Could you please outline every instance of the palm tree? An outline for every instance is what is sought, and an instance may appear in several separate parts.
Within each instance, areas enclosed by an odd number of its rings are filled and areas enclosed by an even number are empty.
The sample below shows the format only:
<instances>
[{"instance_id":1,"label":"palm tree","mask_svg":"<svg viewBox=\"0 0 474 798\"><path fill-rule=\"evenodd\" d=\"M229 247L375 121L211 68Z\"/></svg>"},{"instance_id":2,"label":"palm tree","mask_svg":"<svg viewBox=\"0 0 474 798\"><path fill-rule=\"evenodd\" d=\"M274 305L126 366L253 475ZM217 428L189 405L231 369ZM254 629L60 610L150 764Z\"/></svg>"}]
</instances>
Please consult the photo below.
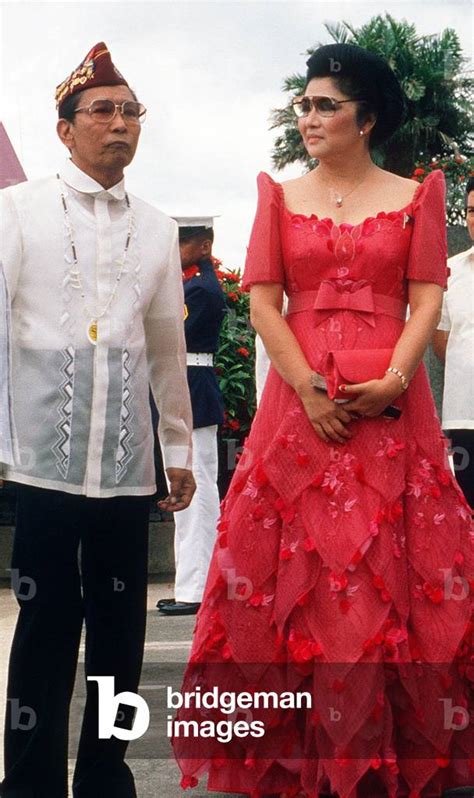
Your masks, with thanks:
<instances>
[{"instance_id":1,"label":"palm tree","mask_svg":"<svg viewBox=\"0 0 474 798\"><path fill-rule=\"evenodd\" d=\"M346 22L324 25L334 42L356 44L385 58L398 76L406 97L407 105L406 120L387 144L373 150L374 160L385 168L401 175L409 176L416 160L428 161L434 157L461 151L466 155L473 154L472 123L472 109L474 97L474 81L464 69L468 59L464 58L457 33L450 28L437 35L419 36L414 25L404 20L399 22L387 13L372 18L368 23L357 29ZM283 90L291 95L289 103L285 108L272 110L271 129L282 129L275 142L271 158L278 171L291 163L299 161L309 167L312 165L301 142L290 103L291 97L304 92L304 75L294 74L284 80ZM322 43L307 51L308 56Z\"/></svg>"}]
</instances>

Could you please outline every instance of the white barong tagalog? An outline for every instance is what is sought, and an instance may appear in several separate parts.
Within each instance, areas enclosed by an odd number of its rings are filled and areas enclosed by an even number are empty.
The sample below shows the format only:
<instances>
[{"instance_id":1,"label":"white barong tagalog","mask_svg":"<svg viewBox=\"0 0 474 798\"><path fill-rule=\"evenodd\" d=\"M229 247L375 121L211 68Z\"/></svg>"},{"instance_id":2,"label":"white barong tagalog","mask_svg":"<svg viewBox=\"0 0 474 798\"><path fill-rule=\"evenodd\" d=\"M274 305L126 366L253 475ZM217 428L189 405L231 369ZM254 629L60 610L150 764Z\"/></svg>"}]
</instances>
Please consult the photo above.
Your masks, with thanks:
<instances>
[{"instance_id":1,"label":"white barong tagalog","mask_svg":"<svg viewBox=\"0 0 474 798\"><path fill-rule=\"evenodd\" d=\"M0 462L13 466L19 459L18 447L16 437L12 406L11 381L11 311L8 292L2 264L0 260Z\"/></svg>"}]
</instances>

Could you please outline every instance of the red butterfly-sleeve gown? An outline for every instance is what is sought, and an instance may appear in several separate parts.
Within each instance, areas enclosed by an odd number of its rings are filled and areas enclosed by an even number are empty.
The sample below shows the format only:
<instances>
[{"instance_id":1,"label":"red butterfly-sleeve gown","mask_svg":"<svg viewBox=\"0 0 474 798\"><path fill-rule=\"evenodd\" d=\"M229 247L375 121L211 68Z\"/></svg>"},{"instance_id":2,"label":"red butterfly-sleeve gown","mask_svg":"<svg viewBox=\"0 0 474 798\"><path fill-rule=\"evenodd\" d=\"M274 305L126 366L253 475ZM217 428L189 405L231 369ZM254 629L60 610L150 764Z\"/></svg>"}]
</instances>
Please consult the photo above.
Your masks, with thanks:
<instances>
[{"instance_id":1,"label":"red butterfly-sleeve gown","mask_svg":"<svg viewBox=\"0 0 474 798\"><path fill-rule=\"evenodd\" d=\"M470 510L449 469L446 444L437 416L424 366L420 365L400 401L401 419L365 418L351 422L353 437L345 444L323 442L315 433L294 390L271 368L258 412L222 507L218 536L182 689L257 690L310 691L313 709L276 710L265 715L266 732L263 738L243 737L225 745L209 738L187 739L175 736L173 743L186 786L193 786L202 774L209 771L208 790L252 795L284 792L317 798L319 792L333 792L342 798L386 798L439 796L443 787L474 784L473 686L474 682L473 616L474 546ZM291 300L287 321L311 367L318 372L329 350L392 348L404 327L408 280L429 281L446 288L445 183L441 170L430 173L405 208L375 215L354 226L292 213L285 207L282 186L263 173L258 177L259 199L243 283L280 282ZM182 710L178 718L215 717L211 709L203 714Z\"/></svg>"}]
</instances>

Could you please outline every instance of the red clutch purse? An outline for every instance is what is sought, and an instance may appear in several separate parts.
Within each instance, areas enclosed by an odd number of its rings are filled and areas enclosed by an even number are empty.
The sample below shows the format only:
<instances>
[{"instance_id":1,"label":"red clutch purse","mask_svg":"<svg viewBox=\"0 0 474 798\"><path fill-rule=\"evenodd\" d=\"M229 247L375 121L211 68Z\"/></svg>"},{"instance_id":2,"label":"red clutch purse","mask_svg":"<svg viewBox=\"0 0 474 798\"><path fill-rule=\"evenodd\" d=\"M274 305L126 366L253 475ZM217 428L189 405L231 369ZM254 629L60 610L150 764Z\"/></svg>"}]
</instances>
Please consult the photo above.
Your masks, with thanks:
<instances>
[{"instance_id":1,"label":"red clutch purse","mask_svg":"<svg viewBox=\"0 0 474 798\"><path fill-rule=\"evenodd\" d=\"M323 372L326 381L328 397L332 399L347 399L349 395L339 391L340 384L361 383L375 379L382 379L390 364L393 353L393 349L379 349L355 350L342 350L329 352L326 359Z\"/></svg>"}]
</instances>

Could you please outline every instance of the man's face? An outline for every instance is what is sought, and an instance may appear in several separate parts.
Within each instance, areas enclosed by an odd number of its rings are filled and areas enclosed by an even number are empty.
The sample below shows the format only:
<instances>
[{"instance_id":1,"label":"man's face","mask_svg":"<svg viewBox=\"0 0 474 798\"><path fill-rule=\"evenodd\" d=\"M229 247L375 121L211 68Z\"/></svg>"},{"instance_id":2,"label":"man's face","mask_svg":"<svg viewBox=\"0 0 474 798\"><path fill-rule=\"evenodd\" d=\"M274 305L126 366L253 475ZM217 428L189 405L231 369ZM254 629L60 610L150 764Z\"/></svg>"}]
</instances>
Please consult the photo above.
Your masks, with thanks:
<instances>
[{"instance_id":1,"label":"man's face","mask_svg":"<svg viewBox=\"0 0 474 798\"><path fill-rule=\"evenodd\" d=\"M469 192L467 199L466 221L468 230L471 240L474 240L474 190Z\"/></svg>"},{"instance_id":2,"label":"man's face","mask_svg":"<svg viewBox=\"0 0 474 798\"><path fill-rule=\"evenodd\" d=\"M181 263L183 269L196 264L203 258L210 256L212 248L212 243L208 240L203 241L196 238L191 238L184 241L180 241L179 246L180 249Z\"/></svg>"},{"instance_id":3,"label":"man's face","mask_svg":"<svg viewBox=\"0 0 474 798\"><path fill-rule=\"evenodd\" d=\"M59 120L58 131L63 142L70 149L74 163L85 172L89 173L97 171L106 172L119 172L132 161L137 147L141 129L140 124L125 121L118 109L112 121L106 123L95 122L86 110L75 114L73 121ZM79 99L78 108L85 108L98 99L109 99L118 105L127 100L134 100L133 95L125 85L90 88L84 91Z\"/></svg>"}]
</instances>

